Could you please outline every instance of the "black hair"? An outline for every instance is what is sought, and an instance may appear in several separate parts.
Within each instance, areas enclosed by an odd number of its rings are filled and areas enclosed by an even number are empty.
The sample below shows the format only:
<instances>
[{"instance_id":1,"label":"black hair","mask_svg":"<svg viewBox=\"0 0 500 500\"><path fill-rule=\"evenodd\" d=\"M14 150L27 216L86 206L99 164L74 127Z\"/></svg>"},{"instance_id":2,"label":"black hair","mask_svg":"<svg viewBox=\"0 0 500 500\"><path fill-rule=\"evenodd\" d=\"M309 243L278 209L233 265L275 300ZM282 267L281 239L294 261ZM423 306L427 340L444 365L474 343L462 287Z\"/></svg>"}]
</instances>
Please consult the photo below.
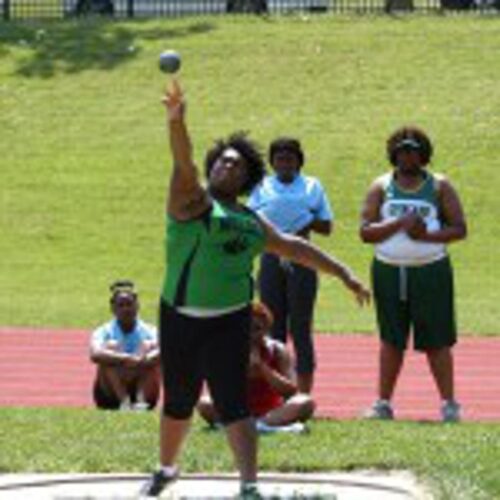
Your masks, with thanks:
<instances>
[{"instance_id":1,"label":"black hair","mask_svg":"<svg viewBox=\"0 0 500 500\"><path fill-rule=\"evenodd\" d=\"M431 160L433 153L433 146L429 137L422 129L414 126L405 126L398 129L388 138L386 146L387 156L390 162L393 166L397 166L397 153L405 148L412 147L419 152L422 164L422 166L426 166ZM414 146L410 143L415 143L417 147Z\"/></svg>"},{"instance_id":2,"label":"black hair","mask_svg":"<svg viewBox=\"0 0 500 500\"><path fill-rule=\"evenodd\" d=\"M135 300L137 297L137 292L135 288L135 284L130 280L117 280L111 284L109 288L111 293L110 302L113 303L119 294L124 293L131 295Z\"/></svg>"},{"instance_id":3,"label":"black hair","mask_svg":"<svg viewBox=\"0 0 500 500\"><path fill-rule=\"evenodd\" d=\"M270 143L268 156L269 162L272 166L275 153L286 151L295 154L299 162L299 168L301 168L305 161L305 156L300 142L298 139L290 137L279 137Z\"/></svg>"},{"instance_id":4,"label":"black hair","mask_svg":"<svg viewBox=\"0 0 500 500\"><path fill-rule=\"evenodd\" d=\"M216 140L213 146L207 151L205 159L205 174L208 180L211 171L215 163L226 149L232 148L239 152L246 162L247 168L247 178L240 190L239 195L249 194L257 184L261 182L266 172L264 158L257 143L248 138L248 132L237 131L225 139L220 139Z\"/></svg>"}]
</instances>

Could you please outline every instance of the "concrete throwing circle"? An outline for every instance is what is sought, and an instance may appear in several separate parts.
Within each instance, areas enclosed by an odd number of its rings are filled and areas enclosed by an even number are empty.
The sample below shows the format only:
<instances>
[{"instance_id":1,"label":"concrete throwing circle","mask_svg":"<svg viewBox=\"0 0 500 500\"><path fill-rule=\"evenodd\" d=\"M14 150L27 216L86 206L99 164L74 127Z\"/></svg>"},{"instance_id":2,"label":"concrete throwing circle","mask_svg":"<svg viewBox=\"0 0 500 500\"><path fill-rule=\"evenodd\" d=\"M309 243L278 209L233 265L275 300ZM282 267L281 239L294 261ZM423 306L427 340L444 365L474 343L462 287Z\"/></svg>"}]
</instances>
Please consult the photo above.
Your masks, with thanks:
<instances>
[{"instance_id":1,"label":"concrete throwing circle","mask_svg":"<svg viewBox=\"0 0 500 500\"><path fill-rule=\"evenodd\" d=\"M430 500L431 496L419 485L411 473L404 471L385 472L371 471L361 471L350 473L293 474L263 473L259 475L259 487L264 498L276 500L281 499L373 500ZM121 500L142 498L139 490L148 476L143 474L0 474L0 497L4 500L16 499L57 500L89 500L94 499ZM183 474L178 480L162 493L161 498L170 499L222 499L237 498L239 485L236 474Z\"/></svg>"}]
</instances>

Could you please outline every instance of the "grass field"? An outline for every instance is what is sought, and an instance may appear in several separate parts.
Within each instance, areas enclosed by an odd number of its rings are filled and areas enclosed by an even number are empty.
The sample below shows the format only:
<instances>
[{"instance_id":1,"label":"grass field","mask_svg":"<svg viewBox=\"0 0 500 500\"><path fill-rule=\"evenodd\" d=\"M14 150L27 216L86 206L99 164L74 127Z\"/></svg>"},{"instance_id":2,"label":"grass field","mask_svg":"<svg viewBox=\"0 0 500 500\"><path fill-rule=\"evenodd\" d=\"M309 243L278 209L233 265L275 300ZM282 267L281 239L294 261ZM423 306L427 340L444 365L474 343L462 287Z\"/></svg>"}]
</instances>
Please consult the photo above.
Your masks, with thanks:
<instances>
[{"instance_id":1,"label":"grass field","mask_svg":"<svg viewBox=\"0 0 500 500\"><path fill-rule=\"evenodd\" d=\"M311 433L301 436L266 436L261 439L260 461L263 469L269 471L290 471L345 470L375 468L383 469L410 469L433 490L438 500L492 500L500 498L500 478L498 474L500 427L496 425L465 424L457 426L410 423L338 422L317 421L312 424ZM24 471L67 472L146 472L157 466L157 419L155 415L100 412L90 410L0 409L0 472ZM197 419L180 462L184 472L210 472L232 470L232 461L222 434L208 431Z\"/></svg>"},{"instance_id":2,"label":"grass field","mask_svg":"<svg viewBox=\"0 0 500 500\"><path fill-rule=\"evenodd\" d=\"M499 333L497 309L499 273L497 257L500 174L495 166L499 138L500 70L496 57L500 48L500 19L457 17L352 18L327 16L259 19L196 18L128 23L102 23L97 20L78 23L3 24L0 34L0 155L2 162L0 242L2 286L0 294L0 324L25 325L92 326L107 315L107 284L122 275L136 280L143 296L143 315L153 320L163 271L163 205L170 164L159 97L166 82L156 66L158 52L167 47L176 47L184 57L182 77L189 98L189 119L198 160L213 139L235 129L248 129L264 146L279 133L295 134L303 140L307 156L306 172L320 176L329 193L337 216L335 236L317 242L349 263L366 279L372 249L360 243L357 233L359 207L370 180L387 169L384 153L385 139L395 127L410 122L426 127L437 145L433 168L449 175L460 192L469 217L470 239L451 249L456 267L460 331L487 334ZM336 280L323 279L317 315L317 329L325 331L374 331L373 310L360 312Z\"/></svg>"}]
</instances>

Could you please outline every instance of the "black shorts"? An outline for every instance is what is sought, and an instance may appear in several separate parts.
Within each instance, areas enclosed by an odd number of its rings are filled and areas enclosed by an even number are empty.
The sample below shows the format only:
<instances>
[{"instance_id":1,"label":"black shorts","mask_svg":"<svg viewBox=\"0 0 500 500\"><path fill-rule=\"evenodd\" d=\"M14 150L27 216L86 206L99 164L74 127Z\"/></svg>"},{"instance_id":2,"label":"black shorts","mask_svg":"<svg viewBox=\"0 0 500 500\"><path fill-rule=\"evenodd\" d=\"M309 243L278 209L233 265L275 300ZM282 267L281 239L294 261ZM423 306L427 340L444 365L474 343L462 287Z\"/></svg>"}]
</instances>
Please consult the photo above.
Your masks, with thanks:
<instances>
[{"instance_id":1,"label":"black shorts","mask_svg":"<svg viewBox=\"0 0 500 500\"><path fill-rule=\"evenodd\" d=\"M105 410L117 410L120 408L121 402L114 394L109 393L102 387L97 378L96 378L94 382L93 389L93 396L94 402L97 408ZM132 387L128 394L129 398L132 403L137 403L137 389L134 387ZM146 401L149 409L153 409L157 403L157 398L155 399Z\"/></svg>"},{"instance_id":2,"label":"black shorts","mask_svg":"<svg viewBox=\"0 0 500 500\"><path fill-rule=\"evenodd\" d=\"M250 415L247 404L247 375L250 347L250 307L246 306L235 312L212 318L202 318L192 317L181 314L162 300L160 304L160 341L164 396L163 413L173 418L185 419L190 417L202 391L203 381L207 382L217 412L220 416L221 422L227 424L246 418Z\"/></svg>"}]
</instances>

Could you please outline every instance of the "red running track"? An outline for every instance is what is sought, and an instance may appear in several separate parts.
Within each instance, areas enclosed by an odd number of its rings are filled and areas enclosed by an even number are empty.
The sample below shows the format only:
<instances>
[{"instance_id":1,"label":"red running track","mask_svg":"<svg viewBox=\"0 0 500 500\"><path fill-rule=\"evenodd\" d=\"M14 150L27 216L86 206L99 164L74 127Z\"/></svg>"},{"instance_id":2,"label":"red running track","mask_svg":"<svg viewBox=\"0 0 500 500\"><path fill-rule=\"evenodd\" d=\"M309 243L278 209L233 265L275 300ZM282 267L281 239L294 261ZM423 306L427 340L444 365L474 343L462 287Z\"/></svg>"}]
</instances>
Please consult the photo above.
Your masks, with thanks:
<instances>
[{"instance_id":1,"label":"red running track","mask_svg":"<svg viewBox=\"0 0 500 500\"><path fill-rule=\"evenodd\" d=\"M92 407L91 390L94 368L88 360L88 344L90 332L81 330L70 330L11 328L2 327L0 333L0 406L16 406L20 407L43 406ZM355 335L317 335L315 340L318 354L318 367L314 395L318 403L317 416L338 419L350 419L359 417L362 412L374 400L376 385L378 340L373 336ZM465 421L500 421L500 371L497 366L500 355L500 338L487 338L467 337L461 339L455 350L457 397L463 406ZM413 420L438 420L439 399L423 355L409 351L396 391L394 402L397 418Z\"/></svg>"}]
</instances>

